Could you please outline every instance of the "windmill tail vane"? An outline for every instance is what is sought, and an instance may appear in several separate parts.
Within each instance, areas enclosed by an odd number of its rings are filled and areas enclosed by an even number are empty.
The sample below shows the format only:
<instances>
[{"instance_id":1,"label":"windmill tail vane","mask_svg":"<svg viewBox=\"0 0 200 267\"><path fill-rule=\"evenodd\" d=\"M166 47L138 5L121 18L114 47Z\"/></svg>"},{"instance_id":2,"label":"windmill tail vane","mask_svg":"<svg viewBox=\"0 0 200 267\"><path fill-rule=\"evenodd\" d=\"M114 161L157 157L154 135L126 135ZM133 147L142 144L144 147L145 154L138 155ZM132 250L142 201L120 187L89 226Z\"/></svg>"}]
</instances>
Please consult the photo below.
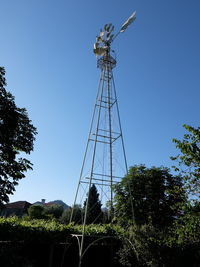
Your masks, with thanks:
<instances>
[{"instance_id":1,"label":"windmill tail vane","mask_svg":"<svg viewBox=\"0 0 200 267\"><path fill-rule=\"evenodd\" d=\"M136 19L136 11L135 11L122 26L120 30L121 33L125 31L130 24Z\"/></svg>"}]
</instances>

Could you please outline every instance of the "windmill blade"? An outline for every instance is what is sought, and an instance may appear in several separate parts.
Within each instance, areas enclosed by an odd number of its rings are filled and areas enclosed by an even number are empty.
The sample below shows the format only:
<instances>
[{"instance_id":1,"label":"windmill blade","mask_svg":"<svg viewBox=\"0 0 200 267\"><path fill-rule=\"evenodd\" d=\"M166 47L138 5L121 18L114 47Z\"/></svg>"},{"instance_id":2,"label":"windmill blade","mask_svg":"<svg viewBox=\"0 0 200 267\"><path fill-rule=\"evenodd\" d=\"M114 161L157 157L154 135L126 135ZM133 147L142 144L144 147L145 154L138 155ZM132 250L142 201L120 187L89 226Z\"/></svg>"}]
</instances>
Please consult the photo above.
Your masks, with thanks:
<instances>
[{"instance_id":1,"label":"windmill blade","mask_svg":"<svg viewBox=\"0 0 200 267\"><path fill-rule=\"evenodd\" d=\"M101 30L100 33L100 37L102 38L104 36L105 32Z\"/></svg>"},{"instance_id":2,"label":"windmill blade","mask_svg":"<svg viewBox=\"0 0 200 267\"><path fill-rule=\"evenodd\" d=\"M135 11L121 27L120 31L121 33L125 31L130 24L136 19L136 11Z\"/></svg>"}]
</instances>

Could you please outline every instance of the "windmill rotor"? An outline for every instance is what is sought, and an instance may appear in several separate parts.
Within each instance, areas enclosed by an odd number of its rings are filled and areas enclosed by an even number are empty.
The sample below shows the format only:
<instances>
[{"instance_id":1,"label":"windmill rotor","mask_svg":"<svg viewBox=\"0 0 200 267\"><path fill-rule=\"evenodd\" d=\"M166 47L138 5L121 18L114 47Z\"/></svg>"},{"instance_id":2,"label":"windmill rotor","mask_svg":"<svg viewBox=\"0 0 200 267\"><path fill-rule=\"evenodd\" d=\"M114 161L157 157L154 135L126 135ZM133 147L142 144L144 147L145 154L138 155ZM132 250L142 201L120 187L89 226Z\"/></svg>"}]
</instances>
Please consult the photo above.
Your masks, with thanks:
<instances>
[{"instance_id":1,"label":"windmill rotor","mask_svg":"<svg viewBox=\"0 0 200 267\"><path fill-rule=\"evenodd\" d=\"M124 32L132 22L134 22L136 18L136 11L134 11L130 17L123 23L120 29L117 33L118 34L113 34L114 29L114 25L110 24L112 23L106 24L104 25L103 30L101 28L99 36L96 37L96 42L95 42L93 51L96 56L102 56L104 55L109 51L111 43L114 41L119 34Z\"/></svg>"}]
</instances>

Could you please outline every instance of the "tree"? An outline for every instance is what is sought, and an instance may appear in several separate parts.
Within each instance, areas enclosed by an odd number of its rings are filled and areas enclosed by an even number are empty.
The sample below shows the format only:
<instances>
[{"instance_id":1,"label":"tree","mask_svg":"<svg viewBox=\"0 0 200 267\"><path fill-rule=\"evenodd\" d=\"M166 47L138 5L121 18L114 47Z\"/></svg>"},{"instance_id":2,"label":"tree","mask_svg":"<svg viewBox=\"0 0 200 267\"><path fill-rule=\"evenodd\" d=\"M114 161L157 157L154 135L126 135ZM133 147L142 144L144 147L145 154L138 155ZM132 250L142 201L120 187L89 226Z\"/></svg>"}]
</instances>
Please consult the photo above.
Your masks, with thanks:
<instances>
[{"instance_id":1,"label":"tree","mask_svg":"<svg viewBox=\"0 0 200 267\"><path fill-rule=\"evenodd\" d=\"M179 172L184 176L185 180L185 185L187 190L189 194L193 194L197 196L199 196L200 192L200 127L196 128L196 129L192 127L187 125L183 125L183 126L189 133L184 135L183 140L181 141L173 138L173 142L177 145L176 146L181 152L181 154L180 154L175 157L171 157L172 160L178 160L179 164L179 168L175 167L175 170Z\"/></svg>"},{"instance_id":2,"label":"tree","mask_svg":"<svg viewBox=\"0 0 200 267\"><path fill-rule=\"evenodd\" d=\"M188 248L192 249L191 259L195 261L194 254L199 255L200 239L200 235L197 233L200 233L200 204L199 200L200 194L200 127L196 128L184 124L183 127L189 132L183 135L183 140L179 140L174 138L173 141L181 153L175 157L171 157L172 160L178 161L178 166L173 166L177 172L179 172L184 178L184 186L186 191L188 195L188 201L184 207L184 212L182 217L178 220L174 226L173 232L173 236L176 242L184 248ZM190 265L193 266L197 266L199 262L199 257L197 256L196 260L198 261L197 265ZM197 253L194 251L197 250Z\"/></svg>"},{"instance_id":3,"label":"tree","mask_svg":"<svg viewBox=\"0 0 200 267\"><path fill-rule=\"evenodd\" d=\"M52 218L56 218L57 219L61 217L64 210L63 206L55 204L51 204L53 205L47 206L44 208L44 214L48 217Z\"/></svg>"},{"instance_id":4,"label":"tree","mask_svg":"<svg viewBox=\"0 0 200 267\"><path fill-rule=\"evenodd\" d=\"M44 213L45 211L44 207L41 205L33 205L29 207L28 210L28 214L31 219L44 219L45 217Z\"/></svg>"},{"instance_id":5,"label":"tree","mask_svg":"<svg viewBox=\"0 0 200 267\"><path fill-rule=\"evenodd\" d=\"M69 224L70 222L70 221L72 210L73 208L73 213L72 222L76 224L81 224L82 222L82 218L83 212L81 206L76 204L77 205L72 206L72 208L69 208L64 211L60 220L61 222L65 224Z\"/></svg>"},{"instance_id":6,"label":"tree","mask_svg":"<svg viewBox=\"0 0 200 267\"><path fill-rule=\"evenodd\" d=\"M90 189L88 194L88 198L87 198L84 203L84 207L83 209L85 213L86 211L86 207L88 203L87 213L86 220L87 225L88 224L94 223L98 223L102 222L102 212L101 207L102 205L99 199L99 194L98 194L96 186L93 184Z\"/></svg>"},{"instance_id":7,"label":"tree","mask_svg":"<svg viewBox=\"0 0 200 267\"><path fill-rule=\"evenodd\" d=\"M19 153L22 152L29 154L33 149L33 145L35 138L36 133L36 129L31 123L29 119L25 108L18 108L15 103L14 98L11 93L7 92L5 89L6 84L5 75L5 71L3 67L0 67L0 205L9 202L9 194L13 194L15 190L15 186L18 185L19 180L25 177L24 172L32 168L32 163L28 160L19 156Z\"/></svg>"},{"instance_id":8,"label":"tree","mask_svg":"<svg viewBox=\"0 0 200 267\"><path fill-rule=\"evenodd\" d=\"M170 174L169 169L162 167L158 168L156 167L148 168L143 165L135 166L130 168L127 176L125 176L119 184L115 186L115 213L118 221L123 224L127 224L128 221L132 221L132 208L133 208L135 224L138 225L150 224L157 227L169 226L180 213L180 204L185 201L185 194L182 185L182 178L179 176L174 176Z\"/></svg>"}]
</instances>

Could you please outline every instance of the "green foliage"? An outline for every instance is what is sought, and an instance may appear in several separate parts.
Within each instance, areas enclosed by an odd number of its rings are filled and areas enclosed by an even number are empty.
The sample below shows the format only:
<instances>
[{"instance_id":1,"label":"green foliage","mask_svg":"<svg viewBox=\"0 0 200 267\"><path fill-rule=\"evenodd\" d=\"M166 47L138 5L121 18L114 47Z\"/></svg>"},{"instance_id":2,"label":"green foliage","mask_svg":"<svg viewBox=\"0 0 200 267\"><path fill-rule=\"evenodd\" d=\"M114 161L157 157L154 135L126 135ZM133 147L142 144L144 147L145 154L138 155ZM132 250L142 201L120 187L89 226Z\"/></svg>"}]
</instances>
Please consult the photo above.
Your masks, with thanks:
<instances>
[{"instance_id":1,"label":"green foliage","mask_svg":"<svg viewBox=\"0 0 200 267\"><path fill-rule=\"evenodd\" d=\"M73 237L74 234L82 234L82 225L65 225L61 224L56 220L28 220L20 219L16 217L2 218L0 216L0 240L4 242L0 242L0 258L1 266L11 266L22 267L33 266L37 267L48 266L48 263L51 249L53 246L53 259L52 266L69 266L69 262L71 266L77 266L78 252L78 245L76 237ZM122 235L124 231L119 226L103 225L99 225L95 224L86 226L86 233L87 237L91 242L104 236L105 239L98 243L98 245L94 247L87 252L86 258L88 257L92 259L94 258L94 251L96 251L96 255L102 255L106 258L104 252L110 248L110 239L106 238L108 235L115 239ZM65 258L65 264L61 264L62 260L63 252L65 248L65 243L67 243ZM115 252L121 241L114 242ZM91 264L83 266L92 266L93 261L89 260ZM107 257L110 261L109 251ZM97 266L101 266L98 263Z\"/></svg>"},{"instance_id":2,"label":"green foliage","mask_svg":"<svg viewBox=\"0 0 200 267\"><path fill-rule=\"evenodd\" d=\"M19 153L22 152L29 154L33 149L33 143L35 139L36 132L36 128L32 125L27 113L24 108L18 108L15 103L13 95L5 90L6 83L5 76L5 72L4 68L0 67L0 185L0 204L7 203L9 200L9 194L13 194L15 190L15 186L17 185L19 180L25 177L24 173L29 169L32 169L32 165L30 161L25 158L19 157Z\"/></svg>"},{"instance_id":3,"label":"green foliage","mask_svg":"<svg viewBox=\"0 0 200 267\"><path fill-rule=\"evenodd\" d=\"M12 241L21 240L37 240L42 242L51 241L58 242L63 241L72 234L82 234L82 225L75 225L71 224L65 225L60 223L56 220L33 219L13 217L6 218L0 217L0 232L1 240L8 240ZM85 230L87 235L96 236L119 236L123 235L124 231L120 226L90 224L90 225L86 226Z\"/></svg>"},{"instance_id":4,"label":"green foliage","mask_svg":"<svg viewBox=\"0 0 200 267\"><path fill-rule=\"evenodd\" d=\"M170 234L166 237L167 243L171 246L175 244L185 246L189 245L200 244L200 218L199 213L200 212L196 213L191 209L187 212L176 221L170 231Z\"/></svg>"},{"instance_id":5,"label":"green foliage","mask_svg":"<svg viewBox=\"0 0 200 267\"><path fill-rule=\"evenodd\" d=\"M127 176L123 178L119 184L115 186L115 214L118 221L123 225L127 225L128 221L131 223L133 219L132 214L132 206L134 213L134 220L137 225L150 224L159 227L171 225L175 217L179 215L180 211L180 204L185 201L185 194L182 185L181 177L170 174L169 169L163 167L159 168L154 167L148 168L143 165L139 165L130 168Z\"/></svg>"},{"instance_id":6,"label":"green foliage","mask_svg":"<svg viewBox=\"0 0 200 267\"><path fill-rule=\"evenodd\" d=\"M102 223L104 224L108 224L112 222L111 218L110 214L111 215L110 211L109 210L105 208L105 209L102 210Z\"/></svg>"},{"instance_id":7,"label":"green foliage","mask_svg":"<svg viewBox=\"0 0 200 267\"><path fill-rule=\"evenodd\" d=\"M126 225L127 229L123 239L123 246L119 252L119 259L122 265L127 266L161 266L165 267L178 266L198 266L200 261L200 205L197 200L187 201L181 177L169 174L169 169L163 168L147 168L144 166L135 166L130 169L128 174L116 188L116 197L115 210L118 221L124 226ZM131 221L131 207L130 194L133 202L135 219L135 223L128 227L126 221Z\"/></svg>"},{"instance_id":8,"label":"green foliage","mask_svg":"<svg viewBox=\"0 0 200 267\"><path fill-rule=\"evenodd\" d=\"M196 129L192 127L187 125L183 125L183 126L189 133L184 135L183 140L181 141L173 138L173 142L177 145L176 146L181 152L181 154L180 154L175 157L171 157L172 160L178 160L179 164L179 168L175 167L175 170L182 173L184 175L185 179L185 184L189 194L191 195L192 193L198 196L199 196L200 190L200 126Z\"/></svg>"},{"instance_id":9,"label":"green foliage","mask_svg":"<svg viewBox=\"0 0 200 267\"><path fill-rule=\"evenodd\" d=\"M83 212L81 207L79 206L81 205L74 205L73 207L65 210L62 215L60 219L61 222L65 224L71 223L70 222L70 221L72 210L73 208L73 214L72 223L79 224L81 224L83 220L82 221Z\"/></svg>"},{"instance_id":10,"label":"green foliage","mask_svg":"<svg viewBox=\"0 0 200 267\"><path fill-rule=\"evenodd\" d=\"M55 204L47 206L46 205L44 209L44 213L47 217L51 218L55 218L57 219L61 217L63 213L64 208L63 207L63 206Z\"/></svg>"},{"instance_id":11,"label":"green foliage","mask_svg":"<svg viewBox=\"0 0 200 267\"><path fill-rule=\"evenodd\" d=\"M44 207L40 205L33 205L29 207L28 210L28 214L31 219L41 219L45 218L44 209Z\"/></svg>"},{"instance_id":12,"label":"green foliage","mask_svg":"<svg viewBox=\"0 0 200 267\"><path fill-rule=\"evenodd\" d=\"M156 228L150 224L148 225L137 226L132 226L129 228L127 237L130 242L124 242L123 250L122 248L121 253L121 261L123 264L124 259L128 259L128 266L135 266L133 265L140 266L165 266L162 261L161 252L164 248L164 244L163 240L165 233L163 230ZM123 256L126 255L126 257Z\"/></svg>"},{"instance_id":13,"label":"green foliage","mask_svg":"<svg viewBox=\"0 0 200 267\"><path fill-rule=\"evenodd\" d=\"M97 191L96 186L93 184L90 189L88 194L88 198L87 198L84 203L84 207L83 209L85 213L86 211L86 206L88 205L86 217L86 222L87 224L98 223L102 222L102 220L103 214L101 208L102 205L99 199L99 195Z\"/></svg>"},{"instance_id":14,"label":"green foliage","mask_svg":"<svg viewBox=\"0 0 200 267\"><path fill-rule=\"evenodd\" d=\"M59 205L53 204L48 206L38 205L34 205L30 206L28 210L28 214L31 220L32 219L53 219L53 218L57 219L61 217L63 213L63 207Z\"/></svg>"},{"instance_id":15,"label":"green foliage","mask_svg":"<svg viewBox=\"0 0 200 267\"><path fill-rule=\"evenodd\" d=\"M163 229L159 229L151 225L133 226L129 227L126 231L118 225L100 225L94 224L87 225L85 230L87 236L95 237L110 236L115 237L123 242L123 246L119 253L121 263L125 266L156 266L160 267L197 266L200 259L200 220L198 216L192 218L188 215L180 218L174 223L172 227ZM25 244L37 244L38 247L41 244L47 245L62 242L71 242L71 234L82 234L82 225L64 225L55 220L38 220L22 219L15 217L10 217L8 218L0 218L0 231L1 241L23 242ZM16 243L18 247L20 243Z\"/></svg>"},{"instance_id":16,"label":"green foliage","mask_svg":"<svg viewBox=\"0 0 200 267\"><path fill-rule=\"evenodd\" d=\"M158 266L169 267L188 266L193 267L199 266L200 258L200 227L200 218L192 218L187 216L180 218L177 222L176 220L172 227L162 229L155 227L151 224L139 226L131 226L128 230L126 235L127 239L124 237L123 247L119 250L120 261L123 266L143 266L147 267Z\"/></svg>"}]
</instances>

